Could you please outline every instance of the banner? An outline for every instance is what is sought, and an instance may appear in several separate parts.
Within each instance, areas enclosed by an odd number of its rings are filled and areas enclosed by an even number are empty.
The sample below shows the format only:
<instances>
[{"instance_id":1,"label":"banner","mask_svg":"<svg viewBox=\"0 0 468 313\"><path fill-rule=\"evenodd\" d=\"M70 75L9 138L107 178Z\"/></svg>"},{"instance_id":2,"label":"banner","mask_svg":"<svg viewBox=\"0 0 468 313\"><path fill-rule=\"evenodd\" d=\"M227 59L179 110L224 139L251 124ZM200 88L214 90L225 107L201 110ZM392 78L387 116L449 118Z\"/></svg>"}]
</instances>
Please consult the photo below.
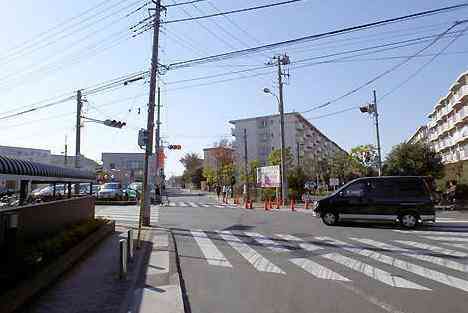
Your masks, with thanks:
<instances>
[{"instance_id":1,"label":"banner","mask_svg":"<svg viewBox=\"0 0 468 313\"><path fill-rule=\"evenodd\" d=\"M257 168L257 185L260 187L265 188L280 187L280 167L278 166L267 166L265 167L261 167Z\"/></svg>"}]
</instances>

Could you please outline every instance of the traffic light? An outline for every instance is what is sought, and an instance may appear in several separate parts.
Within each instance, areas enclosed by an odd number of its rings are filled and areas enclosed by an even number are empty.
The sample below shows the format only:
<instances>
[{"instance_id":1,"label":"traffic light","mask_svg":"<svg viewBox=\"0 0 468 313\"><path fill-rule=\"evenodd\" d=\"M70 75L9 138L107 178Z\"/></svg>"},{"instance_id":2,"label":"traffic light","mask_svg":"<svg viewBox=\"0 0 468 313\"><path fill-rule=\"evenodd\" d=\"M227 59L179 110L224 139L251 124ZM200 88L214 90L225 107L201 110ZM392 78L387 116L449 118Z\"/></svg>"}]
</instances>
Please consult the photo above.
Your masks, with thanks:
<instances>
[{"instance_id":1,"label":"traffic light","mask_svg":"<svg viewBox=\"0 0 468 313\"><path fill-rule=\"evenodd\" d=\"M125 124L127 123L123 122L114 120L107 119L102 123L105 125L110 127L121 128L127 125Z\"/></svg>"},{"instance_id":2,"label":"traffic light","mask_svg":"<svg viewBox=\"0 0 468 313\"><path fill-rule=\"evenodd\" d=\"M145 129L140 129L138 135L138 145L142 148L147 145L148 141L148 131Z\"/></svg>"},{"instance_id":3,"label":"traffic light","mask_svg":"<svg viewBox=\"0 0 468 313\"><path fill-rule=\"evenodd\" d=\"M181 145L168 145L168 149L171 150L181 150L182 146L181 148Z\"/></svg>"}]
</instances>

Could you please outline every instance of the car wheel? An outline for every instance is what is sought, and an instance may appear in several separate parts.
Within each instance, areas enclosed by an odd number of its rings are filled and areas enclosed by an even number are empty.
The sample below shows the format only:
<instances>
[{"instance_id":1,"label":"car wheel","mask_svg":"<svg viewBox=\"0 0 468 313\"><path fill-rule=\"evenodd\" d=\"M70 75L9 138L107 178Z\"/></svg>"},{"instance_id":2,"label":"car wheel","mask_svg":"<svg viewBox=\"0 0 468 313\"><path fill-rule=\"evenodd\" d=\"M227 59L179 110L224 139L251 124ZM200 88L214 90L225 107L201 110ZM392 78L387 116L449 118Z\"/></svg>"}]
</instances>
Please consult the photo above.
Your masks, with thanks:
<instances>
[{"instance_id":1,"label":"car wheel","mask_svg":"<svg viewBox=\"0 0 468 313\"><path fill-rule=\"evenodd\" d=\"M330 211L325 211L322 216L322 220L325 224L329 226L333 226L337 224L338 222L338 214L334 213Z\"/></svg>"},{"instance_id":2,"label":"car wheel","mask_svg":"<svg viewBox=\"0 0 468 313\"><path fill-rule=\"evenodd\" d=\"M399 219L400 223L402 227L407 229L411 229L416 227L418 223L418 217L416 214L412 213L406 213L402 215L401 215Z\"/></svg>"}]
</instances>

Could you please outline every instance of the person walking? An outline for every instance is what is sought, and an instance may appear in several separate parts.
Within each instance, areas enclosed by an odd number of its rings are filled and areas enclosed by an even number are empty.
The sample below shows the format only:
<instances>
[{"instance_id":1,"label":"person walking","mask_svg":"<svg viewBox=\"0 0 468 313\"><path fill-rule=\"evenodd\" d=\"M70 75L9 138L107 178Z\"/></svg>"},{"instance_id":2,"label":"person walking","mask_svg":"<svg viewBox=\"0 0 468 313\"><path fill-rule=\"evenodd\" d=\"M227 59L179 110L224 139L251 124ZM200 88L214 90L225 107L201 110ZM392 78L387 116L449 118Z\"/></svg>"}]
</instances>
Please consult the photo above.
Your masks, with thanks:
<instances>
[{"instance_id":1,"label":"person walking","mask_svg":"<svg viewBox=\"0 0 468 313\"><path fill-rule=\"evenodd\" d=\"M221 191L221 187L218 185L216 185L215 190L216 190L218 202L219 202L220 198Z\"/></svg>"},{"instance_id":2,"label":"person walking","mask_svg":"<svg viewBox=\"0 0 468 313\"><path fill-rule=\"evenodd\" d=\"M227 191L227 186L225 185L223 185L222 191L223 199L223 203L226 203Z\"/></svg>"}]
</instances>

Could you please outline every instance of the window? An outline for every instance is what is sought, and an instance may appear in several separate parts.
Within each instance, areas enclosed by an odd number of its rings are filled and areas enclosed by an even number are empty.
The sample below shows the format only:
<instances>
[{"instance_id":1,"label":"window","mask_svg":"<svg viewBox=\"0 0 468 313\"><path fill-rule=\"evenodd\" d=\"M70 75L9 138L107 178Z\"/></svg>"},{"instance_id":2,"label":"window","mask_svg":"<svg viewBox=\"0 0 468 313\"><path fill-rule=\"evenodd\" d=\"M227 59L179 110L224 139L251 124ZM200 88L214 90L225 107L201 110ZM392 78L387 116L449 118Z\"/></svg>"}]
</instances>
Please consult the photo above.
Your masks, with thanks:
<instances>
[{"instance_id":1,"label":"window","mask_svg":"<svg viewBox=\"0 0 468 313\"><path fill-rule=\"evenodd\" d=\"M370 182L370 192L374 198L380 198L378 199L387 198L391 198L395 197L395 188L393 183L389 181L383 181L375 180Z\"/></svg>"},{"instance_id":2,"label":"window","mask_svg":"<svg viewBox=\"0 0 468 313\"><path fill-rule=\"evenodd\" d=\"M348 197L362 197L365 193L366 186L364 182L358 182L351 185L343 191L343 196Z\"/></svg>"},{"instance_id":3,"label":"window","mask_svg":"<svg viewBox=\"0 0 468 313\"><path fill-rule=\"evenodd\" d=\"M423 185L418 181L399 181L397 187L398 185L397 190L398 192L397 196L402 197L407 197L412 198L417 197L421 197L425 195L425 191Z\"/></svg>"}]
</instances>

